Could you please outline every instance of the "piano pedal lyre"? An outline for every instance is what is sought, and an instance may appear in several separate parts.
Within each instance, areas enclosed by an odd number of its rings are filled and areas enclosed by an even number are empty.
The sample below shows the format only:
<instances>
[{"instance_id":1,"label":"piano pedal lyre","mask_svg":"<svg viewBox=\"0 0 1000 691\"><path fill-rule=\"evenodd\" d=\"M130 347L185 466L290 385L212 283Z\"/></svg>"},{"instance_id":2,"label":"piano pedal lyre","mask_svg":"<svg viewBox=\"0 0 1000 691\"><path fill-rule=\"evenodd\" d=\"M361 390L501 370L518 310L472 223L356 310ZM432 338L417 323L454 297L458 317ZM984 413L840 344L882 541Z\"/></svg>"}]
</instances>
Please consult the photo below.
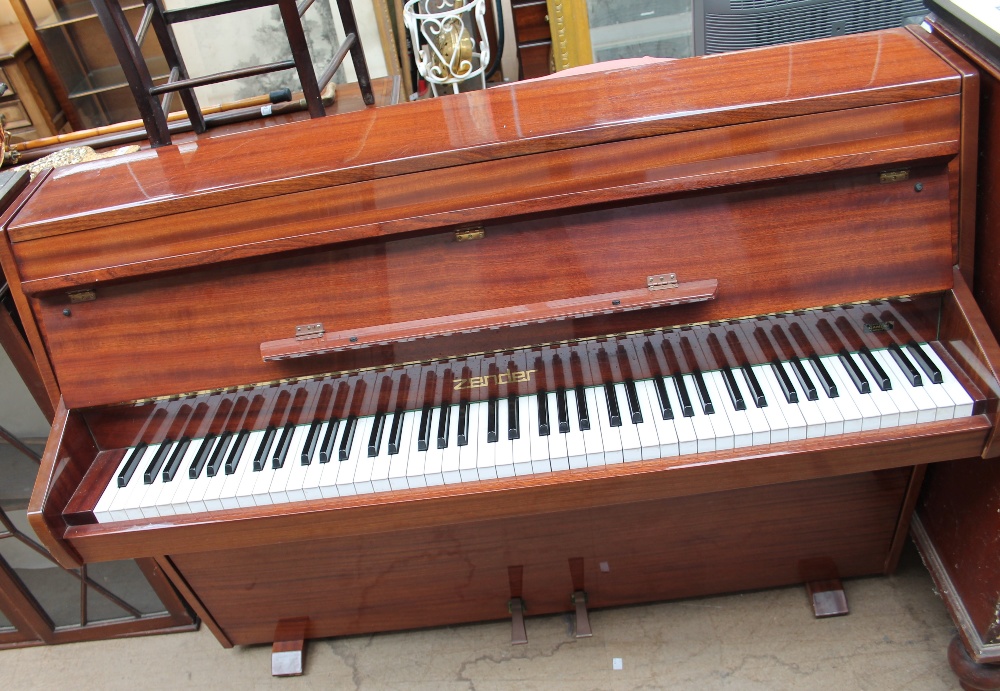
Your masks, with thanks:
<instances>
[{"instance_id":1,"label":"piano pedal lyre","mask_svg":"<svg viewBox=\"0 0 1000 691\"><path fill-rule=\"evenodd\" d=\"M303 674L304 667L303 663L304 659L305 635L309 619L305 617L292 619L284 619L279 621L276 627L272 651L272 676L298 676Z\"/></svg>"}]
</instances>

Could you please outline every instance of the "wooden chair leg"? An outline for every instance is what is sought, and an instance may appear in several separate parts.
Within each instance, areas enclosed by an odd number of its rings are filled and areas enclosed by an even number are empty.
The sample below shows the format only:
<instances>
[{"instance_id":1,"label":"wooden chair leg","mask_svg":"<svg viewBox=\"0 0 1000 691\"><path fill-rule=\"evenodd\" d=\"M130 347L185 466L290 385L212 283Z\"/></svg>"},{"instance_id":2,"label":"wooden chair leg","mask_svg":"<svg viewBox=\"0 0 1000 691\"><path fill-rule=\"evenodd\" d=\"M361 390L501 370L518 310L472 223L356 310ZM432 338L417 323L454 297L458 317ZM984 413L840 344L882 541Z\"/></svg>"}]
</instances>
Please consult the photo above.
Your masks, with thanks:
<instances>
[{"instance_id":1,"label":"wooden chair leg","mask_svg":"<svg viewBox=\"0 0 1000 691\"><path fill-rule=\"evenodd\" d=\"M281 16L288 39L309 112L312 118L323 117L325 112L319 87L295 0L279 0L278 4Z\"/></svg>"},{"instance_id":2,"label":"wooden chair leg","mask_svg":"<svg viewBox=\"0 0 1000 691\"><path fill-rule=\"evenodd\" d=\"M161 0L147 0L147 2L155 4L157 9L152 18L152 26L160 46L168 65L179 67L179 79L186 79L190 76L183 61L172 30L163 19L163 4ZM206 123L193 89L182 89L179 93L192 126L195 132L200 134L206 131Z\"/></svg>"},{"instance_id":3,"label":"wooden chair leg","mask_svg":"<svg viewBox=\"0 0 1000 691\"><path fill-rule=\"evenodd\" d=\"M169 145L170 139L166 118L156 97L148 93L152 85L152 80L144 59L122 10L113 0L93 0L93 6L120 63L146 129L150 144L154 147Z\"/></svg>"},{"instance_id":4,"label":"wooden chair leg","mask_svg":"<svg viewBox=\"0 0 1000 691\"><path fill-rule=\"evenodd\" d=\"M363 99L366 105L373 106L375 102L371 81L352 5L350 0L337 0L337 4L345 34L353 33L359 38L350 49L352 59Z\"/></svg>"}]
</instances>

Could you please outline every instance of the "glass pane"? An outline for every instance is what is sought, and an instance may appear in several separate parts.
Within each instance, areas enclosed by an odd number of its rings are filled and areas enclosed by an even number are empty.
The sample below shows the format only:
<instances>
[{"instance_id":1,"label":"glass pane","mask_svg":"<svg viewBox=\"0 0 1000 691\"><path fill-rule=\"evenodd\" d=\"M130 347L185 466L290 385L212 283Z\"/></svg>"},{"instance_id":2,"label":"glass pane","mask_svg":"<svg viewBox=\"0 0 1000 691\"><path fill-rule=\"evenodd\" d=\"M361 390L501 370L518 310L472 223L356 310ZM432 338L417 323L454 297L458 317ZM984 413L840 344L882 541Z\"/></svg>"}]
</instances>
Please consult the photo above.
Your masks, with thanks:
<instances>
[{"instance_id":1,"label":"glass pane","mask_svg":"<svg viewBox=\"0 0 1000 691\"><path fill-rule=\"evenodd\" d=\"M0 632L4 632L13 628L13 626L10 622L6 617L2 611L0 611Z\"/></svg>"},{"instance_id":2,"label":"glass pane","mask_svg":"<svg viewBox=\"0 0 1000 691\"><path fill-rule=\"evenodd\" d=\"M140 569L132 560L115 562L97 563L88 565L87 571L89 578L144 614L150 614L164 612L164 607ZM132 616L93 588L88 588L88 621L93 622Z\"/></svg>"},{"instance_id":3,"label":"glass pane","mask_svg":"<svg viewBox=\"0 0 1000 691\"><path fill-rule=\"evenodd\" d=\"M693 55L693 21L690 0L587 0L592 45L595 61L600 62L624 58L650 57L671 58L687 57Z\"/></svg>"},{"instance_id":4,"label":"glass pane","mask_svg":"<svg viewBox=\"0 0 1000 691\"><path fill-rule=\"evenodd\" d=\"M57 627L79 625L80 621L80 588L79 581L60 568L50 563L46 568L14 568L15 572L48 616Z\"/></svg>"}]
</instances>

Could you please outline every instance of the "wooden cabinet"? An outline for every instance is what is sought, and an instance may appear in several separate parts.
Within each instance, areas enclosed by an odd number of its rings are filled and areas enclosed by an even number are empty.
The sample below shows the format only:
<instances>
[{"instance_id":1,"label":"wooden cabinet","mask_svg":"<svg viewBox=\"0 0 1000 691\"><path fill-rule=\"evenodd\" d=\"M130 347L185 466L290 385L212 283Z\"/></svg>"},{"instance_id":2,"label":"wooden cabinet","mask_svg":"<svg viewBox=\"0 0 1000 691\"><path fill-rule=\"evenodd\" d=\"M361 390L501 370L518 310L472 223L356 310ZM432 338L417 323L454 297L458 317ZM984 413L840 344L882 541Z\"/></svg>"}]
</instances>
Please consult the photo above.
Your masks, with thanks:
<instances>
[{"instance_id":1,"label":"wooden cabinet","mask_svg":"<svg viewBox=\"0 0 1000 691\"><path fill-rule=\"evenodd\" d=\"M17 25L0 26L0 82L6 84L7 90L0 99L0 114L4 119L6 130L11 133L12 141L24 141L57 134L68 126L66 116L46 80L40 64L21 27Z\"/></svg>"},{"instance_id":2,"label":"wooden cabinet","mask_svg":"<svg viewBox=\"0 0 1000 691\"><path fill-rule=\"evenodd\" d=\"M41 71L51 87L54 97L74 129L94 127L138 118L138 111L114 52L89 1L67 2L63 0L49 0L46 13L34 13L24 0L9 0L36 57ZM165 81L169 73L156 40L147 40L142 49L155 82ZM134 0L122 0L126 15L134 30L138 25L144 5Z\"/></svg>"}]
</instances>

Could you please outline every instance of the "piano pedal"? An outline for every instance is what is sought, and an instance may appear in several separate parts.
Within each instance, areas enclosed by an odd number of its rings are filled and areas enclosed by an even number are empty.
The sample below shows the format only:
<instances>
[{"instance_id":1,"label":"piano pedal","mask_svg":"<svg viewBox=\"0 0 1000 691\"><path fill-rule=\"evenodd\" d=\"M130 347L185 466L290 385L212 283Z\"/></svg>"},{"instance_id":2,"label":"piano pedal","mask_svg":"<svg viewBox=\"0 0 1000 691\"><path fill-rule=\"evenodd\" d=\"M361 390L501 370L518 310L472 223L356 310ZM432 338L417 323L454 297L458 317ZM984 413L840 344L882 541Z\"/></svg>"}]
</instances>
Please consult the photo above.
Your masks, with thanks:
<instances>
[{"instance_id":1,"label":"piano pedal","mask_svg":"<svg viewBox=\"0 0 1000 691\"><path fill-rule=\"evenodd\" d=\"M847 615L850 611L840 579L834 579L811 581L806 582L806 586L814 612L815 618L822 618Z\"/></svg>"},{"instance_id":2,"label":"piano pedal","mask_svg":"<svg viewBox=\"0 0 1000 691\"><path fill-rule=\"evenodd\" d=\"M571 601L575 604L576 610L576 617L575 638L592 637L592 631L586 606L587 600L587 595L585 591L577 590L571 596Z\"/></svg>"},{"instance_id":3,"label":"piano pedal","mask_svg":"<svg viewBox=\"0 0 1000 691\"><path fill-rule=\"evenodd\" d=\"M272 651L272 676L299 676L303 674L304 666L303 664L306 628L309 621L307 617L280 620L276 627Z\"/></svg>"},{"instance_id":4,"label":"piano pedal","mask_svg":"<svg viewBox=\"0 0 1000 691\"><path fill-rule=\"evenodd\" d=\"M511 622L512 626L511 635L511 645L525 644L528 642L524 622L524 612L526 608L523 599L519 598L512 598L508 603L508 610L512 617Z\"/></svg>"}]
</instances>

